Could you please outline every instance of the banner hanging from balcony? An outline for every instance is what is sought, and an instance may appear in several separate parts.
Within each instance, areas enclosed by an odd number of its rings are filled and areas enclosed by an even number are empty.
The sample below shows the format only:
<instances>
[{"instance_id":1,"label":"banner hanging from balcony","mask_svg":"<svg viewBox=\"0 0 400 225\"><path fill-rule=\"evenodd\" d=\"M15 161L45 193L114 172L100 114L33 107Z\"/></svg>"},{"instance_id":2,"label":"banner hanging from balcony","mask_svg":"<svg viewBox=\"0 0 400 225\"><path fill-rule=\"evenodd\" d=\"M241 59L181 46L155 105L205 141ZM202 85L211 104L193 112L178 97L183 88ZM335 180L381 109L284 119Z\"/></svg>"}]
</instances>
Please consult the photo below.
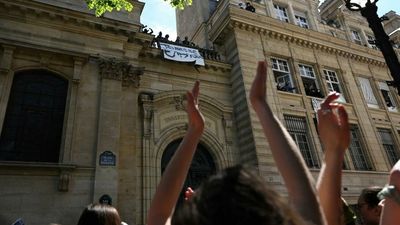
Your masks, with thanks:
<instances>
[{"instance_id":1,"label":"banner hanging from balcony","mask_svg":"<svg viewBox=\"0 0 400 225\"><path fill-rule=\"evenodd\" d=\"M181 62L193 62L196 64L194 65L198 65L205 66L204 59L199 52L198 49L191 48L167 43L159 42L159 46L163 51L163 55L165 59Z\"/></svg>"}]
</instances>

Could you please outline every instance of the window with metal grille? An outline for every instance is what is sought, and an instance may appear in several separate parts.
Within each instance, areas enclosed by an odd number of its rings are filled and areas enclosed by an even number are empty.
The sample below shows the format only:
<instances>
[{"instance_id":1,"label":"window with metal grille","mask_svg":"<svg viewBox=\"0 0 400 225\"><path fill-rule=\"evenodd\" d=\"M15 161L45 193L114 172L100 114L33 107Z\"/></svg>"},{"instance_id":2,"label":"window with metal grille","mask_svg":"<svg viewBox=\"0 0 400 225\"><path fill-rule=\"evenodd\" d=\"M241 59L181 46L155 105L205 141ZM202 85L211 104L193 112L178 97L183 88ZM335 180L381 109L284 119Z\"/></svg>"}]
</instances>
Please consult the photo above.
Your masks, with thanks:
<instances>
[{"instance_id":1,"label":"window with metal grille","mask_svg":"<svg viewBox=\"0 0 400 225\"><path fill-rule=\"evenodd\" d=\"M276 84L277 84L277 89L281 91L291 92L295 92L296 88L294 86L293 82L289 68L288 63L286 60L271 58L272 64L272 68Z\"/></svg>"},{"instance_id":2,"label":"window with metal grille","mask_svg":"<svg viewBox=\"0 0 400 225\"><path fill-rule=\"evenodd\" d=\"M382 144L389 161L390 165L393 166L399 159L399 153L393 139L391 131L388 129L378 128L378 132L380 136Z\"/></svg>"},{"instance_id":3,"label":"window with metal grille","mask_svg":"<svg viewBox=\"0 0 400 225\"><path fill-rule=\"evenodd\" d=\"M372 170L372 167L367 153L364 149L363 147L362 140L358 127L356 125L352 125L350 130L351 140L349 148L349 153L353 163L355 171L356 170Z\"/></svg>"},{"instance_id":4,"label":"window with metal grille","mask_svg":"<svg viewBox=\"0 0 400 225\"><path fill-rule=\"evenodd\" d=\"M335 71L325 69L323 71L328 89L331 92L335 91L336 92L341 94L338 100L340 102L346 102L345 98L343 94L342 88L339 81L338 77Z\"/></svg>"},{"instance_id":5,"label":"window with metal grille","mask_svg":"<svg viewBox=\"0 0 400 225\"><path fill-rule=\"evenodd\" d=\"M319 168L319 164L318 159L315 152L312 149L310 145L307 124L305 118L295 116L285 115L284 114L285 124L286 122L286 127L288 131L296 143L299 148L302 155L308 167L313 168Z\"/></svg>"},{"instance_id":6,"label":"window with metal grille","mask_svg":"<svg viewBox=\"0 0 400 225\"><path fill-rule=\"evenodd\" d=\"M278 19L285 22L289 22L289 18L287 13L287 9L284 7L274 4L274 8L277 19Z\"/></svg>"},{"instance_id":7,"label":"window with metal grille","mask_svg":"<svg viewBox=\"0 0 400 225\"><path fill-rule=\"evenodd\" d=\"M4 122L1 133L0 142L0 160L7 161L54 162L58 162L61 142L68 85L68 81L55 74L42 70L31 70L15 74L12 85Z\"/></svg>"}]
</instances>

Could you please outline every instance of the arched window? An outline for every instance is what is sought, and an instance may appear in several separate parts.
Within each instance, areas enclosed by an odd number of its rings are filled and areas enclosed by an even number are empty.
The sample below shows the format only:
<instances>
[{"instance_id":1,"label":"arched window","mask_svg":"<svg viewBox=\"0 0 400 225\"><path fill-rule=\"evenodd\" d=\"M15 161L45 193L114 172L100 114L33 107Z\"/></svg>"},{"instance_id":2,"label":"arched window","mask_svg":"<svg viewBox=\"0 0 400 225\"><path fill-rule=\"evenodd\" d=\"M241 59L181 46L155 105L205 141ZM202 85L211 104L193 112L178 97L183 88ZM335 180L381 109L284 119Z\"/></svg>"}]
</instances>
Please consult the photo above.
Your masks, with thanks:
<instances>
[{"instance_id":1,"label":"arched window","mask_svg":"<svg viewBox=\"0 0 400 225\"><path fill-rule=\"evenodd\" d=\"M0 139L0 160L5 161L58 162L59 158L60 148L68 86L68 81L55 74L42 70L31 70L17 73L14 77L4 122L2 127Z\"/></svg>"},{"instance_id":2,"label":"arched window","mask_svg":"<svg viewBox=\"0 0 400 225\"><path fill-rule=\"evenodd\" d=\"M188 186L194 189L198 188L202 181L209 177L210 175L214 174L216 170L214 161L213 161L212 157L209 152L202 144L198 144L194 157L187 176L185 182L182 192L178 201L178 206L182 202L184 197L184 192ZM170 143L167 147L163 154L161 162L161 168L163 173L166 167L179 145L182 140L181 138Z\"/></svg>"}]
</instances>

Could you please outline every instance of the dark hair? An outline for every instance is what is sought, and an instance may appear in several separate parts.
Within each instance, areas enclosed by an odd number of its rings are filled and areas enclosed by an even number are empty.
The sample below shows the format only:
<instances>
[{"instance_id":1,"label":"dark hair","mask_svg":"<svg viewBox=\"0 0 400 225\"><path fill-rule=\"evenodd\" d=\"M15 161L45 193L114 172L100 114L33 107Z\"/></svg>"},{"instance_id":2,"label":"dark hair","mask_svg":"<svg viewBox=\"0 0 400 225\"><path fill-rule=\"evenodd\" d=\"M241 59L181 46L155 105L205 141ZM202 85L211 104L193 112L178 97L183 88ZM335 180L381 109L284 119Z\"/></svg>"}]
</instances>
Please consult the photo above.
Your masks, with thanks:
<instances>
[{"instance_id":1,"label":"dark hair","mask_svg":"<svg viewBox=\"0 0 400 225\"><path fill-rule=\"evenodd\" d=\"M172 225L222 225L226 224L233 225L241 225L246 224L259 225L257 224L270 225L298 224L298 218L289 207L277 193L266 186L265 182L256 174L248 168L239 165L224 170L220 173L211 177L198 188L192 199L185 203L175 215L172 219Z\"/></svg>"},{"instance_id":2,"label":"dark hair","mask_svg":"<svg viewBox=\"0 0 400 225\"><path fill-rule=\"evenodd\" d=\"M121 224L121 220L117 210L113 207L109 205L105 204L89 204L83 211L79 219L78 224L79 225L119 225Z\"/></svg>"},{"instance_id":3,"label":"dark hair","mask_svg":"<svg viewBox=\"0 0 400 225\"><path fill-rule=\"evenodd\" d=\"M378 206L378 205L380 201L377 195L382 189L382 187L376 186L372 186L374 187L370 187L363 189L359 197L359 201L361 200L365 201L365 202L368 206L370 208Z\"/></svg>"}]
</instances>

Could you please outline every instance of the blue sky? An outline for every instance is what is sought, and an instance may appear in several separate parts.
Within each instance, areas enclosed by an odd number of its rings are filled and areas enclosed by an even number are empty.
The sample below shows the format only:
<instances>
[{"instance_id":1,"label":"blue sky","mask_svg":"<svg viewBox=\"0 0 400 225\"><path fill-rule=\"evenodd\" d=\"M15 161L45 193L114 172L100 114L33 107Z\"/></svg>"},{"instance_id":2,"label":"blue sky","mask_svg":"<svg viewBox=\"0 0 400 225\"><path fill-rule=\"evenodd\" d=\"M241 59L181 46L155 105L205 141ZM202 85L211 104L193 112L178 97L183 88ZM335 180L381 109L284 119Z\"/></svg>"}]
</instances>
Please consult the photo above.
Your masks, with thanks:
<instances>
[{"instance_id":1,"label":"blue sky","mask_svg":"<svg viewBox=\"0 0 400 225\"><path fill-rule=\"evenodd\" d=\"M160 31L162 31L163 35L168 34L170 35L170 40L175 40L176 36L176 28L175 13L175 9L169 5L169 0L166 2L163 0L140 0L146 3L141 17L141 23L153 29L155 35ZM400 11L400 5L397 0L380 0L377 2L378 8L378 15L382 15L391 10L396 11L399 15ZM203 0L192 0L195 1L205 1Z\"/></svg>"}]
</instances>

